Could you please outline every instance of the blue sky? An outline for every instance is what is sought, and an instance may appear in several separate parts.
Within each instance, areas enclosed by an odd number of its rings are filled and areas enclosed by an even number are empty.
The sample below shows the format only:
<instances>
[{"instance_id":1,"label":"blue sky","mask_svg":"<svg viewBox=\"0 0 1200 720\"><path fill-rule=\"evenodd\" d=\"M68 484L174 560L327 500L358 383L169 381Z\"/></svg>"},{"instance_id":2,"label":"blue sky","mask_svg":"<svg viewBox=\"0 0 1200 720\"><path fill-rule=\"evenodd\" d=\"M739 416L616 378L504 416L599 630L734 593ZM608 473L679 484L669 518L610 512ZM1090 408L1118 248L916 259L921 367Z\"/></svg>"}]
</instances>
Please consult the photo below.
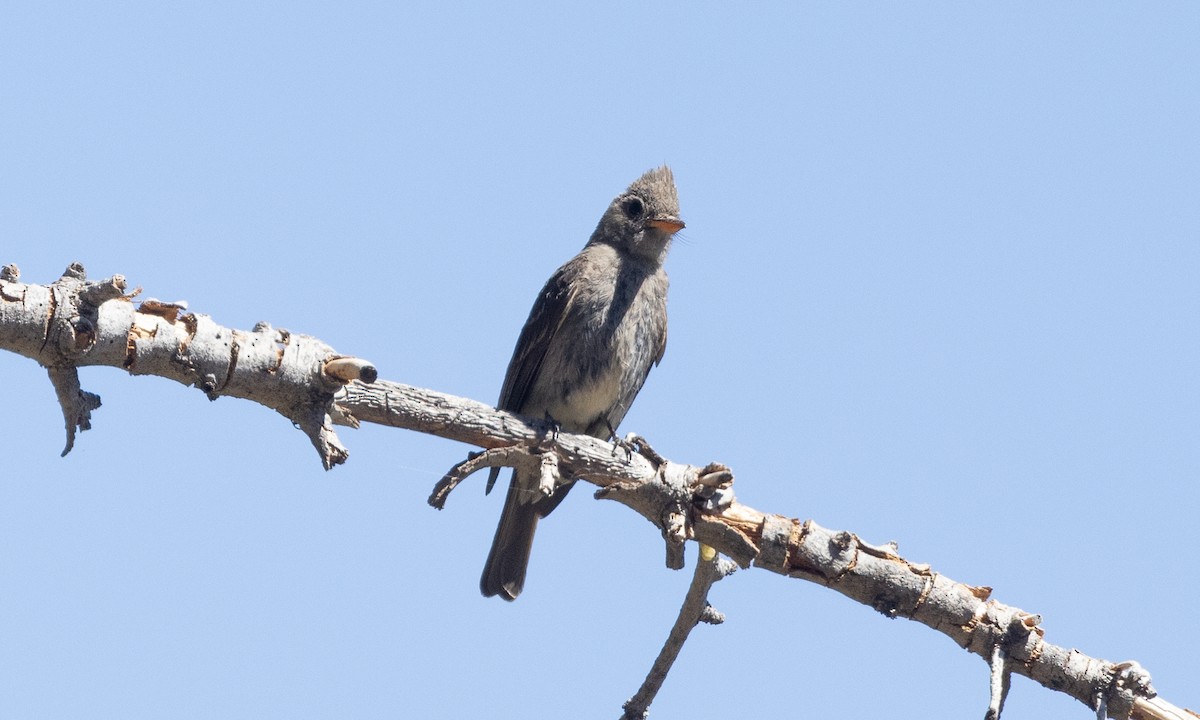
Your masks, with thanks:
<instances>
[{"instance_id":1,"label":"blue sky","mask_svg":"<svg viewBox=\"0 0 1200 720\"><path fill-rule=\"evenodd\" d=\"M604 6L130 2L89 7L36 3L0 10L0 263L17 263L28 282L51 282L71 260L241 329L265 320L374 361L385 378L493 402L527 308L547 276L581 247L609 200L650 166L673 166L687 228L671 252L670 346L625 422L676 461L730 463L743 503L898 544L903 555L1043 616L1048 640L1112 660L1139 659L1169 700L1196 708L1197 632L1188 601L1197 591L1195 510L1200 501L1200 129L1200 9L1194 3L610 4ZM350 462L325 474L302 433L259 406L101 367L81 374L105 402L67 459L52 389L34 362L0 353L8 406L0 418L6 461L0 494L0 716L18 718L615 717L664 640L691 573L666 571L658 531L626 509L576 493L541 527L525 594L513 605L480 597L476 586L502 501L470 480L439 514L424 504L432 483L469 448L428 436L373 427L343 432ZM987 703L986 665L920 625L884 617L817 586L749 570L720 583L711 597L728 622L696 631L652 711L657 718L786 713L905 717L979 716ZM1006 718L1087 712L1074 701L1015 678Z\"/></svg>"}]
</instances>

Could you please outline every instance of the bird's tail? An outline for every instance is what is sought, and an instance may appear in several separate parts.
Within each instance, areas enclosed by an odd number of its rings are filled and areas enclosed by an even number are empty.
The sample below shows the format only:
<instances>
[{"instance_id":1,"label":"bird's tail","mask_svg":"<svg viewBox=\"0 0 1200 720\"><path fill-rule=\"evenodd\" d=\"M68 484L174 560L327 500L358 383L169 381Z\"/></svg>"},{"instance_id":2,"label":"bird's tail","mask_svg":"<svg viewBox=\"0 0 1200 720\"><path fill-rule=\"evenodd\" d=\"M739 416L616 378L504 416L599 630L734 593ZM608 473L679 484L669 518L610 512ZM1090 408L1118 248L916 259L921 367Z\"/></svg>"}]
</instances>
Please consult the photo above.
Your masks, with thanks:
<instances>
[{"instance_id":1,"label":"bird's tail","mask_svg":"<svg viewBox=\"0 0 1200 720\"><path fill-rule=\"evenodd\" d=\"M504 507L481 579L480 586L482 594L488 597L499 595L509 601L515 600L522 591L536 527L540 516L537 505L519 497L522 488L530 488L530 483L523 481L518 472L514 471L507 494ZM535 478L531 486L538 486Z\"/></svg>"}]
</instances>

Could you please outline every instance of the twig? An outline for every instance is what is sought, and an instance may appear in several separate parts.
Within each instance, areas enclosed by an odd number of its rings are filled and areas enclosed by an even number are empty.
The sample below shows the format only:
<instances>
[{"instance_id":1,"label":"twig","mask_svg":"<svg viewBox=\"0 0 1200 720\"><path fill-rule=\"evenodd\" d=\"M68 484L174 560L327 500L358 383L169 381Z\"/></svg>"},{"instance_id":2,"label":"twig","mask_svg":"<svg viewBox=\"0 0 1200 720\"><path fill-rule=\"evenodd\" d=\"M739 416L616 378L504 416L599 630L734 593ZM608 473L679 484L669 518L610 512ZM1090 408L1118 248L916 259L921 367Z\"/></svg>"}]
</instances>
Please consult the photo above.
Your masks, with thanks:
<instances>
[{"instance_id":1,"label":"twig","mask_svg":"<svg viewBox=\"0 0 1200 720\"><path fill-rule=\"evenodd\" d=\"M537 452L523 444L505 447L493 448L480 452L469 453L468 458L452 467L435 486L428 500L428 504L438 510L442 510L450 493L471 474L486 467L521 467L527 471L541 473L542 477L540 486L548 496L563 481L558 456L551 452Z\"/></svg>"},{"instance_id":2,"label":"twig","mask_svg":"<svg viewBox=\"0 0 1200 720\"><path fill-rule=\"evenodd\" d=\"M1007 668L1007 654L1002 643L998 643L994 646L990 662L990 703L984 720L1000 720L1002 710L1010 685L1010 674Z\"/></svg>"},{"instance_id":3,"label":"twig","mask_svg":"<svg viewBox=\"0 0 1200 720\"><path fill-rule=\"evenodd\" d=\"M707 599L708 593L713 584L736 570L736 565L706 546L701 548L701 557L697 562L693 578L676 621L664 645L642 685L634 696L623 705L622 720L642 720L647 716L649 707L661 687L692 629L702 620L716 624L722 621L723 617L709 606ZM705 555L710 553L712 558L705 559Z\"/></svg>"}]
</instances>

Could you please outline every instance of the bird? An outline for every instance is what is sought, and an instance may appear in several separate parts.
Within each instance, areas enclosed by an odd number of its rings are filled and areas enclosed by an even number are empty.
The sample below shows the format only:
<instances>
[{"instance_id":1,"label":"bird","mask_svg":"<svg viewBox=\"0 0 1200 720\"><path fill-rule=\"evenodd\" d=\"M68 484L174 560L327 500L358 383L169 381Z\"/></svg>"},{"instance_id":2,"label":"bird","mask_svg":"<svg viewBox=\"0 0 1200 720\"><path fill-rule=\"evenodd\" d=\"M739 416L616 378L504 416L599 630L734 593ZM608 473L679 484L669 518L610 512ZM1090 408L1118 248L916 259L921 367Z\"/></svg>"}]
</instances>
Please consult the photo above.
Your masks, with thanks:
<instances>
[{"instance_id":1,"label":"bird","mask_svg":"<svg viewBox=\"0 0 1200 720\"><path fill-rule=\"evenodd\" d=\"M611 440L653 367L661 361L666 347L668 278L663 266L674 235L686 226L680 217L676 187L671 169L665 165L645 172L609 204L582 251L555 271L541 290L520 333L502 385L497 409L550 421L557 429ZM540 490L538 472L513 470L504 505L479 586L484 597L499 596L512 602L522 593L537 522L556 508L570 489L573 480L559 485L549 496ZM487 487L489 493L500 471L499 467L491 469Z\"/></svg>"}]
</instances>

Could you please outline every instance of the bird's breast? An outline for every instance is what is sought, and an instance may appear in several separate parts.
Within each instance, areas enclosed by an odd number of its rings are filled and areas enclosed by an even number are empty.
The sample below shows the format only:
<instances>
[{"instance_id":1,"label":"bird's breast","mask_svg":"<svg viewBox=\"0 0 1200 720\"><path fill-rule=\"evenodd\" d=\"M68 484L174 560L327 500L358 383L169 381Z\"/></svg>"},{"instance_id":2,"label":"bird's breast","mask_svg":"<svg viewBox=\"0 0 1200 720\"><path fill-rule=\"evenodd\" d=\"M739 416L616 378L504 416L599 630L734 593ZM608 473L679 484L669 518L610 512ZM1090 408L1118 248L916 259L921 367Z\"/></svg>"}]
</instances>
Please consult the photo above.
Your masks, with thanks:
<instances>
[{"instance_id":1,"label":"bird's breast","mask_svg":"<svg viewBox=\"0 0 1200 720\"><path fill-rule=\"evenodd\" d=\"M606 435L610 423L614 430L639 389L656 356L665 332L665 276L625 272L617 274L606 282L590 283L587 291L575 299L572 313L567 317L545 360L541 376L557 380L540 384L532 407L545 412L569 431Z\"/></svg>"},{"instance_id":2,"label":"bird's breast","mask_svg":"<svg viewBox=\"0 0 1200 720\"><path fill-rule=\"evenodd\" d=\"M548 403L548 414L569 431L582 433L588 432L601 420L605 417L621 393L621 374L616 363L608 363L607 367L590 376L580 376L580 382L569 387L563 387Z\"/></svg>"}]
</instances>

